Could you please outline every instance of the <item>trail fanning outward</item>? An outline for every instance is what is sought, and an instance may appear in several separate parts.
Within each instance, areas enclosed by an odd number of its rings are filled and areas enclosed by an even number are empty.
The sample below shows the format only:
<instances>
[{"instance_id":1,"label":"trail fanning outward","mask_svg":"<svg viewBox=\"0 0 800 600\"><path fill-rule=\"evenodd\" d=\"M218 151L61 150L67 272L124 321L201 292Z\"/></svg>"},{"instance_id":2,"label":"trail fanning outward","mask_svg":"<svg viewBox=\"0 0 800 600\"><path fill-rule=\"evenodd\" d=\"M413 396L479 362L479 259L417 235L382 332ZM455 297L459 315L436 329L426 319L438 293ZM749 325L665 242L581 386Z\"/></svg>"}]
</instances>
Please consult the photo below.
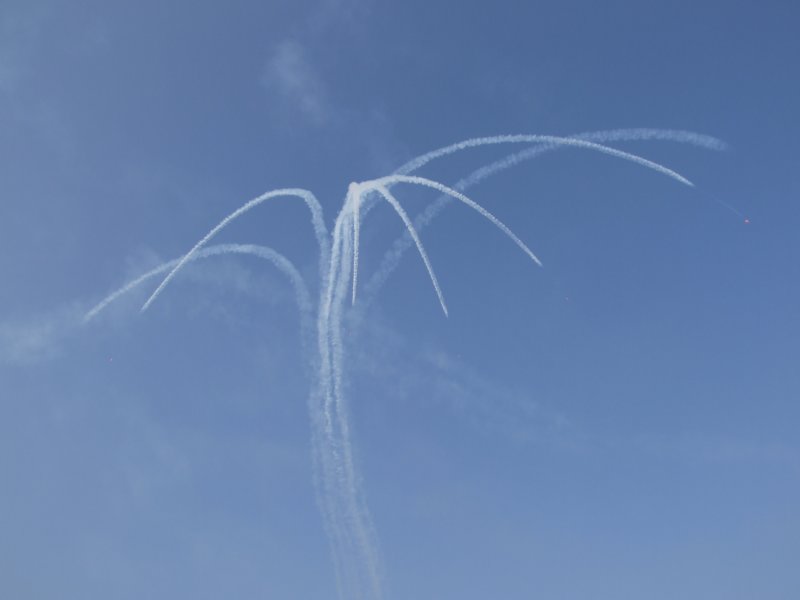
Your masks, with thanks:
<instances>
[{"instance_id":1,"label":"trail fanning outward","mask_svg":"<svg viewBox=\"0 0 800 600\"><path fill-rule=\"evenodd\" d=\"M538 257L504 224L487 210L463 194L453 189L438 182L425 178L413 176L395 175L378 180L381 184L406 183L415 184L430 188L446 194L474 209L502 231L518 245L538 266L543 266Z\"/></svg>"},{"instance_id":2,"label":"trail fanning outward","mask_svg":"<svg viewBox=\"0 0 800 600\"><path fill-rule=\"evenodd\" d=\"M537 266L542 264L530 248L493 214L462 192L472 184L552 149L570 147L595 151L645 167L693 188L692 182L674 170L637 155L602 145L606 142L629 140L669 140L719 150L725 145L715 138L685 131L630 129L582 134L578 136L514 135L474 138L421 155L399 168L394 174L350 185L329 236L320 205L311 192L297 188L274 189L248 202L223 219L179 259L162 264L109 295L85 315L87 323L119 297L157 275L168 273L141 309L145 310L151 305L184 265L193 260L228 253L248 254L267 259L288 276L295 290L304 332L312 321L313 306L306 286L297 269L285 257L264 246L229 244L205 247L212 238L235 219L268 200L282 196L296 197L307 203L319 248L319 295L316 307L316 344L307 344L309 365L315 374L309 398L315 489L331 551L340 600L379 600L383 597L382 562L355 457L349 413L344 364L346 344L344 325L348 307L348 290L354 303L358 286L362 218L383 198L394 210L406 226L404 236L395 243L366 287L372 297L394 268L405 250L415 244L445 315L449 314L441 288L418 231L430 222L450 200L458 201L478 212L511 239ZM536 145L482 167L452 186L411 173L435 160L470 148L510 143ZM412 222L391 188L403 185L423 186L443 194Z\"/></svg>"},{"instance_id":3,"label":"trail fanning outward","mask_svg":"<svg viewBox=\"0 0 800 600\"><path fill-rule=\"evenodd\" d=\"M265 201L282 196L297 197L305 201L312 214L312 225L319 245L321 259L328 255L328 240L321 207L319 203L312 193L306 190L294 188L279 189L268 192L250 201L226 217L199 241L195 245L174 267L142 306L143 313L150 306L177 273L191 258L197 251L205 245L220 231L237 218Z\"/></svg>"},{"instance_id":4,"label":"trail fanning outward","mask_svg":"<svg viewBox=\"0 0 800 600\"><path fill-rule=\"evenodd\" d=\"M269 261L288 277L294 288L298 308L304 319L308 318L312 309L311 298L304 280L295 266L283 255L266 246L247 244L220 244L197 251L188 259L189 261L226 254L242 254L255 256ZM158 266L126 284L106 297L86 313L84 317L84 323L88 323L114 301L154 277L172 270L180 263L182 259L174 259Z\"/></svg>"},{"instance_id":5,"label":"trail fanning outward","mask_svg":"<svg viewBox=\"0 0 800 600\"><path fill-rule=\"evenodd\" d=\"M684 143L707 149L719 151L726 150L728 145L714 137L683 130L670 130L635 128L582 133L569 137L576 139L602 144L615 141L647 141L651 140ZM569 147L563 143L543 142L478 168L452 186L456 190L462 192L490 177L508 169L552 151ZM379 290L400 262L402 255L414 244L407 232L394 242L383 258L378 268L365 286L367 296L366 303L371 302ZM413 222L418 232L432 222L453 200L452 196L443 194L416 216ZM435 150L413 159L398 169L395 173L402 174L426 164L435 158L447 156L463 146L463 142ZM738 216L743 217L741 212L715 197L716 201ZM374 205L367 205L367 209Z\"/></svg>"},{"instance_id":6,"label":"trail fanning outward","mask_svg":"<svg viewBox=\"0 0 800 600\"><path fill-rule=\"evenodd\" d=\"M380 185L375 185L377 190L394 208L403 221L409 234L413 238L431 279L433 286L438 297L443 311L446 317L448 314L448 310L439 284L427 254L421 241L410 219L405 211L386 186Z\"/></svg>"}]
</instances>

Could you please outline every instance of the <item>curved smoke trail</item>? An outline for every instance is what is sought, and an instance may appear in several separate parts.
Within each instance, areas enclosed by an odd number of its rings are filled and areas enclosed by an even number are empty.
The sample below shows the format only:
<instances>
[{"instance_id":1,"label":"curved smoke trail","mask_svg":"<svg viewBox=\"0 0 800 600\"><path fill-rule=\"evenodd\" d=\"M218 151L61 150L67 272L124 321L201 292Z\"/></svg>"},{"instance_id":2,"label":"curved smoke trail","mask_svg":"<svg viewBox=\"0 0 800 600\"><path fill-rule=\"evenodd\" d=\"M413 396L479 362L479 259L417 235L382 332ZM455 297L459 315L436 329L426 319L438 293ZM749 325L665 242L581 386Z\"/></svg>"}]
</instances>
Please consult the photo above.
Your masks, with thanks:
<instances>
[{"instance_id":1,"label":"curved smoke trail","mask_svg":"<svg viewBox=\"0 0 800 600\"><path fill-rule=\"evenodd\" d=\"M409 162L398 170L397 174L405 174L417 170L432 160L475 147L513 143L537 143L552 144L560 146L572 146L596 151L627 160L660 172L692 187L692 183L676 172L664 166L634 154L629 153L585 139L543 135L530 135L520 134L474 138L428 153Z\"/></svg>"},{"instance_id":2,"label":"curved smoke trail","mask_svg":"<svg viewBox=\"0 0 800 600\"><path fill-rule=\"evenodd\" d=\"M379 182L388 185L395 183L406 183L415 184L433 189L449 196L467 205L475 210L503 232L539 266L543 266L539 259L521 239L516 236L508 227L482 206L463 194L451 188L433 180L416 176L394 175L376 180Z\"/></svg>"},{"instance_id":3,"label":"curved smoke trail","mask_svg":"<svg viewBox=\"0 0 800 600\"><path fill-rule=\"evenodd\" d=\"M652 140L685 143L712 150L721 151L727 149L727 145L722 141L710 136L682 130L668 130L635 128L582 133L569 137L600 143L619 141L645 141ZM462 192L493 175L554 150L563 149L564 145L549 143L542 143L510 155L477 169L453 185L454 189ZM374 298L378 291L398 265L404 253L413 245L413 240L405 231L392 245L386 253L377 269L365 286L365 303L369 304ZM416 216L413 222L417 232L429 225L453 200L449 195L443 194ZM455 144L425 154L410 161L398 169L396 173L402 173L419 163L423 165L435 158L448 155ZM740 212L728 206L728 208L741 216ZM369 209L373 204L364 208Z\"/></svg>"},{"instance_id":4,"label":"curved smoke trail","mask_svg":"<svg viewBox=\"0 0 800 600\"><path fill-rule=\"evenodd\" d=\"M362 487L355 465L343 376L343 362L344 354L342 324L354 249L353 244L354 197L349 194L334 224L330 265L321 299L318 320L319 364L318 388L312 416L312 437L319 454L317 458L320 468L319 479L325 487L321 495L328 530L334 534L331 544L339 570L337 577L341 599L381 598L381 565L375 532L366 504Z\"/></svg>"},{"instance_id":5,"label":"curved smoke trail","mask_svg":"<svg viewBox=\"0 0 800 600\"><path fill-rule=\"evenodd\" d=\"M637 141L654 139L680 142L723 151L727 147L722 141L707 135L681 130L666 130L639 128L585 133L567 137L531 134L520 134L474 138L434 150L414 158L395 170L395 175L405 175L417 170L434 160L468 149L482 146L512 143L536 143L536 146L480 168L467 178L455 184L454 189L461 192L483 179L542 153L564 147L577 147L596 151L629 161L662 173L686 185L695 187L690 181L669 168L639 156L606 146L600 143L610 141ZM400 257L410 246L412 239L407 231L395 242L384 258L378 271L368 283L367 288L372 296L397 265ZM353 298L355 301L358 276L359 233L362 209L365 216L374 205L367 203L361 208L362 193L369 201L368 190L360 190L355 205L355 219L354 223L355 247L353 286ZM430 215L426 220L421 214L414 222L417 231L426 224L450 201L446 194L424 212Z\"/></svg>"},{"instance_id":6,"label":"curved smoke trail","mask_svg":"<svg viewBox=\"0 0 800 600\"><path fill-rule=\"evenodd\" d=\"M191 261L224 254L242 254L255 256L269 261L288 277L294 289L297 305L303 319L309 319L312 307L309 291L302 277L297 269L286 257L269 247L249 244L221 244L202 249L194 253L188 260ZM169 271L181 262L181 257L163 263L124 285L104 298L86 313L83 319L84 323L88 323L109 305L122 296L136 288L150 279Z\"/></svg>"},{"instance_id":7,"label":"curved smoke trail","mask_svg":"<svg viewBox=\"0 0 800 600\"><path fill-rule=\"evenodd\" d=\"M398 201L386 186L376 184L375 188L395 210L403 221L408 233L412 238L417 248L427 270L445 316L448 316L448 310L439 283L424 247L409 217Z\"/></svg>"},{"instance_id":8,"label":"curved smoke trail","mask_svg":"<svg viewBox=\"0 0 800 600\"><path fill-rule=\"evenodd\" d=\"M315 196L307 190L295 188L284 188L270 191L253 199L226 217L203 237L187 254L182 257L144 304L140 310L146 311L152 303L160 294L177 273L191 258L194 254L204 246L220 231L235 219L257 206L268 200L282 196L297 197L303 200L308 206L312 216L312 224L320 249L321 260L325 258L328 252L328 240L321 207Z\"/></svg>"},{"instance_id":9,"label":"curved smoke trail","mask_svg":"<svg viewBox=\"0 0 800 600\"><path fill-rule=\"evenodd\" d=\"M682 142L722 151L727 147L725 143L713 137L688 131L649 129L641 129L625 129L585 133L567 137L535 134L517 134L472 138L434 150L414 158L397 169L395 174L407 174L417 170L433 160L473 147L510 143L537 143L554 144L560 146L571 146L582 147L620 156L626 153L606 147L602 150L598 147L602 141L638 141L655 139Z\"/></svg>"}]
</instances>

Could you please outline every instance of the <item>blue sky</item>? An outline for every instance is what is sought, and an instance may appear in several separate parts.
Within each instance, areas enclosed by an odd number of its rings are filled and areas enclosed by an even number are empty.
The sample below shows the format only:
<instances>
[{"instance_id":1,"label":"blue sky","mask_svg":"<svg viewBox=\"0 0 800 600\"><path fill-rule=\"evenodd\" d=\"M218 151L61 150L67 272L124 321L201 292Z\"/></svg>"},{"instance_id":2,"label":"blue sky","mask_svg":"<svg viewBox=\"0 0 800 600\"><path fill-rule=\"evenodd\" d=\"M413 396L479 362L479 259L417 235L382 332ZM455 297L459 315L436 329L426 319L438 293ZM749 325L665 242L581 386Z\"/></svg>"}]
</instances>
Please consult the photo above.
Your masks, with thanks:
<instances>
[{"instance_id":1,"label":"blue sky","mask_svg":"<svg viewBox=\"0 0 800 600\"><path fill-rule=\"evenodd\" d=\"M276 269L253 257L210 257L187 269L144 316L137 312L148 290L133 292L85 327L83 313L127 280L185 252L223 216L267 189L300 186L316 193L331 225L350 182L383 176L417 154L469 137L510 133L566 134L629 127L683 129L714 135L731 145L724 153L671 142L619 142L615 146L670 166L696 183L696 190L621 160L572 148L550 153L475 186L469 194L508 224L543 260L539 270L500 233L464 207L454 205L421 234L450 306L445 320L420 259L411 253L347 331L347 393L363 487L379 538L385 599L787 599L799 597L800 467L797 348L800 331L798 156L797 8L788 3L579 1L558 3L325 0L286 3L62 2L6 0L0 7L0 547L0 596L12 598L337 598L334 567L313 487L307 400L310 380L291 288ZM317 256L305 206L288 200L261 207L223 232L218 241L269 245L290 257L317 293ZM403 224L383 205L362 223L361 270L366 283ZM449 184L509 150L484 147L426 165L423 174ZM397 196L413 216L436 195L398 186Z\"/></svg>"}]
</instances>

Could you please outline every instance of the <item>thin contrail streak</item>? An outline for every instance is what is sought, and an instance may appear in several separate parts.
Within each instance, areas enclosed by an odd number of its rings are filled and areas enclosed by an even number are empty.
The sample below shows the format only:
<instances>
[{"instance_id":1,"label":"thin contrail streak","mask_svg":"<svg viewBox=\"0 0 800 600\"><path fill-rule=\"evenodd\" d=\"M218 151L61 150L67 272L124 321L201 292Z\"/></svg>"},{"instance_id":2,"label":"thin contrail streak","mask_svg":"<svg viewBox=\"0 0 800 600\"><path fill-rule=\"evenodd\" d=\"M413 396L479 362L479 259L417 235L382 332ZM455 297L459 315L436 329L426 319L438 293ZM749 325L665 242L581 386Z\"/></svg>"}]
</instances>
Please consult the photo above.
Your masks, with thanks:
<instances>
[{"instance_id":1,"label":"thin contrail streak","mask_svg":"<svg viewBox=\"0 0 800 600\"><path fill-rule=\"evenodd\" d=\"M601 141L609 141L658 139L690 143L715 149L725 149L724 143L710 136L684 131L641 129L628 130L614 130L580 134L570 137L527 134L496 136L470 139L434 150L414 158L395 170L395 174L408 174L417 170L436 159L442 158L467 149L489 145L527 143L535 143L536 154L563 147L577 147L592 150L620 158L663 173L687 185L694 187L693 183L678 173L664 166L640 156L597 143Z\"/></svg>"},{"instance_id":2,"label":"thin contrail streak","mask_svg":"<svg viewBox=\"0 0 800 600\"><path fill-rule=\"evenodd\" d=\"M651 140L668 141L690 144L712 150L723 151L728 149L728 143L709 135L685 130L676 130L649 128L629 128L591 132L586 132L566 137L573 137L601 143L617 141L647 141Z\"/></svg>"},{"instance_id":3,"label":"thin contrail streak","mask_svg":"<svg viewBox=\"0 0 800 600\"><path fill-rule=\"evenodd\" d=\"M390 204L395 210L403 221L409 234L413 239L427 270L445 316L448 316L448 310L441 289L434 271L424 247L409 217L398 201L392 194L386 186L376 184L375 188Z\"/></svg>"},{"instance_id":4,"label":"thin contrail streak","mask_svg":"<svg viewBox=\"0 0 800 600\"><path fill-rule=\"evenodd\" d=\"M297 188L284 188L270 191L248 202L226 217L200 240L178 263L169 273L140 309L144 312L160 294L166 286L191 257L196 252L232 221L265 201L282 196L297 197L305 201L312 214L312 223L320 248L320 253L323 258L327 253L328 241L320 204L311 192Z\"/></svg>"},{"instance_id":5,"label":"thin contrail streak","mask_svg":"<svg viewBox=\"0 0 800 600\"><path fill-rule=\"evenodd\" d=\"M382 185L372 185L371 182L357 183L353 182L349 186L346 204L351 210L350 217L353 221L353 248L352 305L356 302L359 265L359 246L360 230L358 225L360 218L359 214L361 197L372 191L377 191L392 207L400 217L417 247L430 277L444 314L448 317L448 310L439 283L424 247L414 228L410 218L397 199L389 192L388 188Z\"/></svg>"},{"instance_id":6,"label":"thin contrail streak","mask_svg":"<svg viewBox=\"0 0 800 600\"><path fill-rule=\"evenodd\" d=\"M338 396L341 351L333 335L331 318L337 289L341 287L340 282L347 279L347 275L340 276L338 272L346 267L347 253L343 246L346 241L343 231L345 227L345 207L334 224L332 246L326 280L321 296L318 317L318 332L320 363L318 396L322 404L312 409L312 443L317 450L320 470L319 476L323 484L320 499L328 528L335 535L331 540L332 549L337 565L337 584L342 598L347 598L357 587L353 563L358 561L358 556L352 556L352 534L354 527L348 526L352 520L353 495L348 476L348 462L341 452L349 443L341 427L342 409Z\"/></svg>"},{"instance_id":7,"label":"thin contrail streak","mask_svg":"<svg viewBox=\"0 0 800 600\"><path fill-rule=\"evenodd\" d=\"M221 244L205 248L194 253L189 260L195 260L225 254L241 254L252 255L269 261L288 277L294 289L299 310L306 316L310 313L312 306L308 289L302 277L297 269L285 256L266 246L246 244ZM182 260L178 258L161 264L121 287L107 296L85 314L83 321L87 323L95 317L113 302L152 278L162 274L174 268Z\"/></svg>"},{"instance_id":8,"label":"thin contrail streak","mask_svg":"<svg viewBox=\"0 0 800 600\"><path fill-rule=\"evenodd\" d=\"M352 182L349 186L346 202L346 206L352 204L353 236L353 264L352 287L352 303L355 303L356 297L359 267L360 237L360 211L361 197L364 190L359 184Z\"/></svg>"}]
</instances>

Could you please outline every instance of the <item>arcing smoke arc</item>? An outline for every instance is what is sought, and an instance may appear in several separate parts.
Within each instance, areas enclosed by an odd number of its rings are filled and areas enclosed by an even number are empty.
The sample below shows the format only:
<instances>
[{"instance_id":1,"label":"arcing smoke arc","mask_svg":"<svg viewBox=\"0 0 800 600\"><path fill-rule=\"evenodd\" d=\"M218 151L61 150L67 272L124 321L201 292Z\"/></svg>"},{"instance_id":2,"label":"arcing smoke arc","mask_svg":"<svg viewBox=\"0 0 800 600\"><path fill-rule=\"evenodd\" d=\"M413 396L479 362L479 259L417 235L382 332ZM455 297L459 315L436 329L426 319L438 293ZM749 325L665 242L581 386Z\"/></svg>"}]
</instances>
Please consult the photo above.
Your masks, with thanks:
<instances>
[{"instance_id":1,"label":"arcing smoke arc","mask_svg":"<svg viewBox=\"0 0 800 600\"><path fill-rule=\"evenodd\" d=\"M410 161L388 176L350 185L331 232L327 230L321 206L311 191L295 188L272 190L246 203L215 226L184 256L159 266L106 297L86 314L85 321L90 321L118 297L158 275L167 274L142 307L146 311L187 263L202 258L231 253L256 255L271 262L288 277L294 288L310 360L315 376L309 398L315 480L319 504L331 549L341 600L374 599L382 598L382 569L375 530L369 514L355 460L344 383L345 350L343 324L350 303L357 300L359 285L359 238L364 219L381 200L388 203L405 225L405 232L388 251L378 269L364 287L368 299L373 297L408 248L415 246L422 259L443 312L448 315L446 300L418 232L432 221L453 199L475 210L505 234L538 266L542 262L520 238L485 208L463 193L470 187L488 177L551 150L573 147L598 152L643 166L687 186L694 186L688 179L659 163L604 145L616 141L661 140L686 143L718 151L726 146L715 138L682 130L630 129L587 133L568 137L541 135L511 135L471 139L427 153ZM315 311L306 285L294 264L274 250L263 246L236 244L207 245L222 229L257 206L280 197L299 199L307 205L319 247L319 296ZM527 144L526 148L481 168L451 186L413 173L433 160L474 147L501 144ZM437 191L442 195L412 222L393 190L406 186L419 186ZM316 340L309 339L316 318Z\"/></svg>"}]
</instances>

